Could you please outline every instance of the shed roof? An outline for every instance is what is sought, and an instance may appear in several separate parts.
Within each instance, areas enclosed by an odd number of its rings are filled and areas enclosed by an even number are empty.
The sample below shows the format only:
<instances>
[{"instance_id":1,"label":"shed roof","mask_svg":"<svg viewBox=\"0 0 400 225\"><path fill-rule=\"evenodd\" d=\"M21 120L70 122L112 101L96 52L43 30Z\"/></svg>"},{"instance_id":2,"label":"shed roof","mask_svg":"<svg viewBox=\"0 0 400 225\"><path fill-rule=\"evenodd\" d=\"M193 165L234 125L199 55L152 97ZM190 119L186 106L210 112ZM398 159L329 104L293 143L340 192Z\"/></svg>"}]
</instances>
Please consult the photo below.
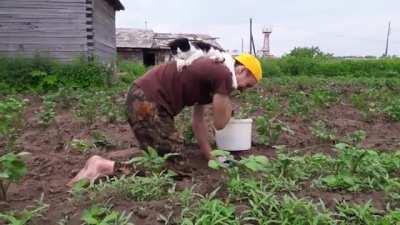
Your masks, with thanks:
<instances>
[{"instance_id":1,"label":"shed roof","mask_svg":"<svg viewBox=\"0 0 400 225\"><path fill-rule=\"evenodd\" d=\"M123 5L120 1L121 0L106 0L112 5L113 5L116 10L123 10L125 9Z\"/></svg>"},{"instance_id":2,"label":"shed roof","mask_svg":"<svg viewBox=\"0 0 400 225\"><path fill-rule=\"evenodd\" d=\"M157 33L151 30L140 29L132 28L118 28L116 34L117 32L117 47L134 48L142 48L165 49L169 49L167 44L171 41L177 38L185 37L191 40L200 40L206 42L219 48L222 48L217 41L218 38L210 36L211 35L201 34L175 33Z\"/></svg>"},{"instance_id":3,"label":"shed roof","mask_svg":"<svg viewBox=\"0 0 400 225\"><path fill-rule=\"evenodd\" d=\"M190 40L198 40L206 42L210 44L219 48L222 48L216 40L219 39L206 34L181 33L155 33L154 39L157 46L157 48L169 48L168 45L169 42L175 39L184 37L189 39Z\"/></svg>"},{"instance_id":4,"label":"shed roof","mask_svg":"<svg viewBox=\"0 0 400 225\"><path fill-rule=\"evenodd\" d=\"M117 43L117 47L138 48L152 48L154 40L153 41L154 33L152 30L141 29L129 28L118 28L116 34Z\"/></svg>"}]
</instances>

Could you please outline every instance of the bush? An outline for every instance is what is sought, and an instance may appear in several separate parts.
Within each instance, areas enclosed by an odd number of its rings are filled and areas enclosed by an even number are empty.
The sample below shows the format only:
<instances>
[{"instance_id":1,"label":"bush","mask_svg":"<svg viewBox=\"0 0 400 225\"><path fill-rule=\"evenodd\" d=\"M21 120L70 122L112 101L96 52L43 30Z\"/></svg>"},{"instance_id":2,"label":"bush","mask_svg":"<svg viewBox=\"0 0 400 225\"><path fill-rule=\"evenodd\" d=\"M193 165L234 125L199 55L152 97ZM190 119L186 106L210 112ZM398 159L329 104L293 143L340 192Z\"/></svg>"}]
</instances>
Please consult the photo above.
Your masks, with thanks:
<instances>
[{"instance_id":1,"label":"bush","mask_svg":"<svg viewBox=\"0 0 400 225\"><path fill-rule=\"evenodd\" d=\"M368 77L396 77L400 76L400 58L383 58L379 59L373 58L362 58L352 59L336 58L329 54L326 54L320 51L318 47L313 47L311 48L295 48L288 54L278 59L270 59L262 60L262 63L264 76L271 76L292 75L297 76L301 75L324 76L339 76Z\"/></svg>"},{"instance_id":2,"label":"bush","mask_svg":"<svg viewBox=\"0 0 400 225\"><path fill-rule=\"evenodd\" d=\"M106 67L94 61L88 60L83 57L79 58L68 64L62 64L47 58L37 56L33 58L23 58L19 57L13 58L0 57L0 87L4 87L3 91L13 92L30 91L47 92L51 90L55 90L62 86L67 86L77 88L99 87L104 85L110 74Z\"/></svg>"},{"instance_id":3,"label":"bush","mask_svg":"<svg viewBox=\"0 0 400 225\"><path fill-rule=\"evenodd\" d=\"M121 81L127 84L130 84L135 80L146 72L147 68L142 64L134 62L131 62L127 60L123 60L118 63L118 71L119 71L121 75L120 77Z\"/></svg>"}]
</instances>

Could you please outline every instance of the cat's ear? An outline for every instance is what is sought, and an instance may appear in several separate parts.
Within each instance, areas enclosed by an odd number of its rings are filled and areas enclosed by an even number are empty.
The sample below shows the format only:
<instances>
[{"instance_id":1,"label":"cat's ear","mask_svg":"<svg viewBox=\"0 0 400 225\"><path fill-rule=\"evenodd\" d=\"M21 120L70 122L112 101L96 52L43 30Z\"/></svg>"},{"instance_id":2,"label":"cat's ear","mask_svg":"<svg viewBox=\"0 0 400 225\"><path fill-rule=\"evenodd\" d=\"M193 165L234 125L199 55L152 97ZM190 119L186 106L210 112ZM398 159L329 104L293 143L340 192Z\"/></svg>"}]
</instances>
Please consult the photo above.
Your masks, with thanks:
<instances>
[{"instance_id":1,"label":"cat's ear","mask_svg":"<svg viewBox=\"0 0 400 225\"><path fill-rule=\"evenodd\" d=\"M168 45L171 49L172 54L176 55L177 53L177 51L178 47L181 51L185 52L190 50L190 46L189 39L185 38L178 38L168 43Z\"/></svg>"}]
</instances>

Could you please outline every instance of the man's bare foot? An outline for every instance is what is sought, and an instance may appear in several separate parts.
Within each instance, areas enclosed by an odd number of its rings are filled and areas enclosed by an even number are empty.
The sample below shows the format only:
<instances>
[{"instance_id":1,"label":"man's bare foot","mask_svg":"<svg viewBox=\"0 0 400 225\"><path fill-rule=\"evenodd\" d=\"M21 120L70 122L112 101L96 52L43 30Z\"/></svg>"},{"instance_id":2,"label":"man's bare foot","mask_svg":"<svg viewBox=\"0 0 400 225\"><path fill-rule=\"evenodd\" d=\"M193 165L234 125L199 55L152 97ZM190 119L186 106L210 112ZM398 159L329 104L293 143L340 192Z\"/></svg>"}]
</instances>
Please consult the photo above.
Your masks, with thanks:
<instances>
[{"instance_id":1,"label":"man's bare foot","mask_svg":"<svg viewBox=\"0 0 400 225\"><path fill-rule=\"evenodd\" d=\"M86 179L90 181L90 184L93 184L96 179L109 175L112 175L114 171L114 166L115 162L107 159L105 159L99 156L95 155L95 156L90 157L87 161L84 167L67 185L71 187L75 183L81 180Z\"/></svg>"}]
</instances>

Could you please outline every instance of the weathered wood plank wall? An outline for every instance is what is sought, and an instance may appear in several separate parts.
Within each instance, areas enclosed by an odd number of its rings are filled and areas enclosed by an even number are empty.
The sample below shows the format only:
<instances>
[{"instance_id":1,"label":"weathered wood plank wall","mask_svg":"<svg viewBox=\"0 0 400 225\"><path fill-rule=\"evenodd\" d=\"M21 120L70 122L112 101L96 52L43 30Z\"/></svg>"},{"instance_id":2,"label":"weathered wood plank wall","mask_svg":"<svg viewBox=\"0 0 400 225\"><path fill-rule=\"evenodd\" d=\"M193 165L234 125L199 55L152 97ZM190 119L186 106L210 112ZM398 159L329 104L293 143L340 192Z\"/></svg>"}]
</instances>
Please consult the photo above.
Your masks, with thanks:
<instances>
[{"instance_id":1,"label":"weathered wood plank wall","mask_svg":"<svg viewBox=\"0 0 400 225\"><path fill-rule=\"evenodd\" d=\"M115 15L115 10L113 6L109 2L105 0L93 0L93 21L94 43L94 53L101 61L106 62L111 62L116 60L116 40Z\"/></svg>"},{"instance_id":2,"label":"weathered wood plank wall","mask_svg":"<svg viewBox=\"0 0 400 225\"><path fill-rule=\"evenodd\" d=\"M5 55L12 55L31 56L37 54L41 54L64 61L68 61L79 56L87 54L87 47L86 0L0 0L0 54Z\"/></svg>"}]
</instances>

